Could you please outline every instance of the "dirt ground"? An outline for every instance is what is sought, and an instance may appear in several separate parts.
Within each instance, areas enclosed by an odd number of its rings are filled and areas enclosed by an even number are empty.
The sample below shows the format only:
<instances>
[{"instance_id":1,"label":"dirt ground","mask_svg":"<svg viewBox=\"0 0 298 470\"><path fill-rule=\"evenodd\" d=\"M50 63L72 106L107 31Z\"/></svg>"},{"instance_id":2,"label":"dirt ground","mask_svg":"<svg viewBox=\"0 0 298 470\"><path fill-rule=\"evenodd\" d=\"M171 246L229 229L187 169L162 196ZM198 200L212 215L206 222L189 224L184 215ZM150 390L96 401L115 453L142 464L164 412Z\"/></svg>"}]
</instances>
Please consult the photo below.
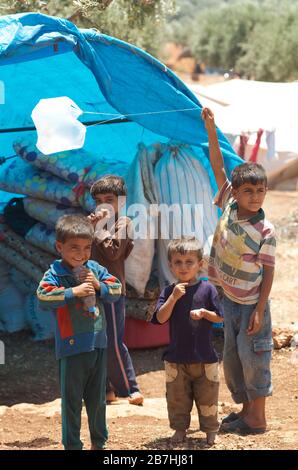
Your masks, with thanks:
<instances>
[{"instance_id":1,"label":"dirt ground","mask_svg":"<svg viewBox=\"0 0 298 470\"><path fill-rule=\"evenodd\" d=\"M52 341L33 343L26 332L1 337L5 344L6 358L6 365L0 365L0 450L46 449L62 449L60 442L61 425L57 365L54 355ZM169 439L173 431L169 429L166 410L164 374L161 358L163 347L149 350L136 350L131 352L140 386L145 398L144 407L131 406L125 399L107 407L109 434L108 449L133 450L139 449L160 450L173 449ZM274 351L272 363L274 394L268 400L267 416L268 430L265 434L256 436L219 435L217 444L210 450L239 449L298 449L298 363L293 364L293 347ZM298 323L297 311L298 301L298 276L297 271L298 249L298 193L270 191L265 206L267 217L276 225L278 236L277 263L275 280L271 297L273 322L277 326L294 327L294 322ZM193 416L186 442L177 449L206 449L204 433L199 432L196 413L193 409ZM221 366L221 382L219 406L219 414L220 418L232 410L237 410L225 385ZM90 445L85 412L83 413L82 426L82 439L87 449Z\"/></svg>"}]
</instances>

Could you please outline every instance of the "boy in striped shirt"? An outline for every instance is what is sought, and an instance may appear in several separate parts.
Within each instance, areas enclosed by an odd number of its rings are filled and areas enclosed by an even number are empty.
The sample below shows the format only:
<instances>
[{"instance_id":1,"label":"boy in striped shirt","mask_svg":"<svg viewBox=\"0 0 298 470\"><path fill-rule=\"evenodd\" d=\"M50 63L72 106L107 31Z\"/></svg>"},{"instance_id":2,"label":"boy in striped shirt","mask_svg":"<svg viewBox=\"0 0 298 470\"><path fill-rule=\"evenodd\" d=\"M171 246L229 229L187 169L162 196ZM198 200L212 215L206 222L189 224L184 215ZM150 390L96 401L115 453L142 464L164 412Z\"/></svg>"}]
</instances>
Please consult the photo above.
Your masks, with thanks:
<instances>
[{"instance_id":1,"label":"boy in striped shirt","mask_svg":"<svg viewBox=\"0 0 298 470\"><path fill-rule=\"evenodd\" d=\"M223 362L226 383L236 403L242 403L243 407L239 413L232 413L223 420L221 429L226 432L239 432L243 434L257 434L266 431L265 404L266 397L272 395L270 365L272 342L271 320L268 299L273 282L276 244L274 228L266 219L262 206L267 192L267 179L265 171L261 165L253 163L243 163L234 169L231 176L231 182L227 179L223 159L218 142L213 112L205 107L201 113L208 133L210 161L219 190L214 202L223 210L215 232L209 262L208 274L210 282L222 287L224 294L225 341Z\"/></svg>"}]
</instances>

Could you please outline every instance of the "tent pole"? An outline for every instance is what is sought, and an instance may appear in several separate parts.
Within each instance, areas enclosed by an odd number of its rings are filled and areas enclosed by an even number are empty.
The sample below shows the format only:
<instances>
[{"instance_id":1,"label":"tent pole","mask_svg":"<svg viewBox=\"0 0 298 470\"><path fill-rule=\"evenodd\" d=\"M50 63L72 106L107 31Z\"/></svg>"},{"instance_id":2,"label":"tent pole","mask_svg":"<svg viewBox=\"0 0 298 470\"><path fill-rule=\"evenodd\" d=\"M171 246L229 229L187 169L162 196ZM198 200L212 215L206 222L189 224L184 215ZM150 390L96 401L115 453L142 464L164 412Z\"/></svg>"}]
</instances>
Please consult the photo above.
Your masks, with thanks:
<instances>
[{"instance_id":1,"label":"tent pole","mask_svg":"<svg viewBox=\"0 0 298 470\"><path fill-rule=\"evenodd\" d=\"M118 118L120 119L109 120L111 121L101 120L97 120L93 121L81 122L87 127L92 125L103 124L101 125L114 124L125 123L129 122L133 122L132 120L125 118ZM36 126L32 126L30 127L11 128L5 129L0 129L0 134L3 133L25 132L30 131L36 131Z\"/></svg>"}]
</instances>

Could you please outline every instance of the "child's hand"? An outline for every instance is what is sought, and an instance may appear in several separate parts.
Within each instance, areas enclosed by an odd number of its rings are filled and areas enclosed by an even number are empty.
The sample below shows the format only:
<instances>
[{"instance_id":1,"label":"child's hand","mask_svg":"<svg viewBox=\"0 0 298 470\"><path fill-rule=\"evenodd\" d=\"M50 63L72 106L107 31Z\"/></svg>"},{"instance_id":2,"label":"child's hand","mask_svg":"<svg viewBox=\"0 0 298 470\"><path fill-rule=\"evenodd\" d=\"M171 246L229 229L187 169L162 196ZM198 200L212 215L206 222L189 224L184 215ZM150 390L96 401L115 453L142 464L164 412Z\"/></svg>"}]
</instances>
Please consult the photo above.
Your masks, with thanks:
<instances>
[{"instance_id":1,"label":"child's hand","mask_svg":"<svg viewBox=\"0 0 298 470\"><path fill-rule=\"evenodd\" d=\"M73 293L75 297L85 297L89 295L94 295L95 291L94 292L94 287L89 283L86 282L72 288Z\"/></svg>"},{"instance_id":2,"label":"child's hand","mask_svg":"<svg viewBox=\"0 0 298 470\"><path fill-rule=\"evenodd\" d=\"M201 116L204 122L205 122L205 126L207 130L213 128L214 128L215 124L214 115L212 111L209 108L205 107L202 111Z\"/></svg>"},{"instance_id":3,"label":"child's hand","mask_svg":"<svg viewBox=\"0 0 298 470\"><path fill-rule=\"evenodd\" d=\"M198 309L192 310L190 312L190 316L192 320L200 320L205 317L205 309L201 308L202 309Z\"/></svg>"},{"instance_id":4,"label":"child's hand","mask_svg":"<svg viewBox=\"0 0 298 470\"><path fill-rule=\"evenodd\" d=\"M252 314L250 318L248 327L247 332L247 333L249 336L257 334L261 329L263 325L263 319L264 313L259 310L255 310Z\"/></svg>"},{"instance_id":5,"label":"child's hand","mask_svg":"<svg viewBox=\"0 0 298 470\"><path fill-rule=\"evenodd\" d=\"M96 211L97 222L98 221L99 221L105 218L110 217L110 211L108 209L104 208L101 209Z\"/></svg>"},{"instance_id":6,"label":"child's hand","mask_svg":"<svg viewBox=\"0 0 298 470\"><path fill-rule=\"evenodd\" d=\"M87 217L90 222L91 222L94 227L95 227L95 226L97 222L97 216L93 213L92 213Z\"/></svg>"},{"instance_id":7,"label":"child's hand","mask_svg":"<svg viewBox=\"0 0 298 470\"><path fill-rule=\"evenodd\" d=\"M98 222L109 216L109 211L106 209L102 209L98 211L96 213L91 213L88 217L89 220L92 224L95 227Z\"/></svg>"},{"instance_id":8,"label":"child's hand","mask_svg":"<svg viewBox=\"0 0 298 470\"><path fill-rule=\"evenodd\" d=\"M93 286L94 289L98 290L100 285L98 280L96 278L91 270L84 267L82 267L81 270L79 277L80 282L84 283L88 283Z\"/></svg>"},{"instance_id":9,"label":"child's hand","mask_svg":"<svg viewBox=\"0 0 298 470\"><path fill-rule=\"evenodd\" d=\"M173 291L172 295L175 300L177 300L183 296L186 292L186 286L189 284L187 283L177 283Z\"/></svg>"}]
</instances>

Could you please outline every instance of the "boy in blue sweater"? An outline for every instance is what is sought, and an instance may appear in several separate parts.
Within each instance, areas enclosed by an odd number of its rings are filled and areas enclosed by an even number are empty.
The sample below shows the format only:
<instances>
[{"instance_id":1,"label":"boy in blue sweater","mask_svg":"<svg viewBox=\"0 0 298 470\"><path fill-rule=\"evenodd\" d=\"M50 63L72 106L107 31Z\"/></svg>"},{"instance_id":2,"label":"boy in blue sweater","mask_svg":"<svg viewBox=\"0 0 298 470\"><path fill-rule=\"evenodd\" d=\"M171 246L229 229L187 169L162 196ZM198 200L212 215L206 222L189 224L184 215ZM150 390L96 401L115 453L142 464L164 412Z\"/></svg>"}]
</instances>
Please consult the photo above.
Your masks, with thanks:
<instances>
[{"instance_id":1,"label":"boy in blue sweater","mask_svg":"<svg viewBox=\"0 0 298 470\"><path fill-rule=\"evenodd\" d=\"M90 432L92 450L103 449L107 439L105 390L106 376L106 347L107 343L104 310L102 302L116 302L121 294L121 283L103 267L94 261L89 261L94 232L93 226L86 217L74 215L68 215L60 218L56 225L56 247L62 258L55 261L44 275L37 290L37 295L43 306L52 309L56 309L56 330L55 334L56 350L56 356L59 361L59 370L62 405L62 442L66 450L81 450L83 446L80 436L82 401L85 402ZM88 311L83 302L84 297L96 294L96 304L94 312ZM79 285L73 270L80 266L81 270Z\"/></svg>"}]
</instances>

